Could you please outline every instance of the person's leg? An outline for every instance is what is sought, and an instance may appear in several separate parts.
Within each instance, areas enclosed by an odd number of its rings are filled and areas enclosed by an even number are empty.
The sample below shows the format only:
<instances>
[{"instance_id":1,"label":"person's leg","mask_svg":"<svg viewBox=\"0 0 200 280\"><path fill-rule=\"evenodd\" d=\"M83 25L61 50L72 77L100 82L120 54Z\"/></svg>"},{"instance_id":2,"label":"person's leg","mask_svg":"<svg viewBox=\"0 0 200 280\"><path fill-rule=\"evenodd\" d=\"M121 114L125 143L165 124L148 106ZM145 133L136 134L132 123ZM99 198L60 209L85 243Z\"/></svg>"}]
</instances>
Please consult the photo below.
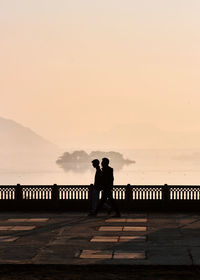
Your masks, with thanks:
<instances>
[{"instance_id":1,"label":"person's leg","mask_svg":"<svg viewBox=\"0 0 200 280\"><path fill-rule=\"evenodd\" d=\"M104 209L108 212L106 213L110 215L112 211L112 209L108 199L106 199L105 203L103 205L103 209Z\"/></svg>"},{"instance_id":2,"label":"person's leg","mask_svg":"<svg viewBox=\"0 0 200 280\"><path fill-rule=\"evenodd\" d=\"M94 189L92 195L92 212L95 212L97 208L99 197L99 190L98 189Z\"/></svg>"},{"instance_id":3,"label":"person's leg","mask_svg":"<svg viewBox=\"0 0 200 280\"><path fill-rule=\"evenodd\" d=\"M111 206L109 205L109 201L106 200L103 206L104 209L109 209L107 210L111 209Z\"/></svg>"},{"instance_id":4,"label":"person's leg","mask_svg":"<svg viewBox=\"0 0 200 280\"><path fill-rule=\"evenodd\" d=\"M115 200L113 199L112 190L110 190L107 194L108 199L111 205L111 206L118 216L120 216L120 212L117 206L117 204Z\"/></svg>"},{"instance_id":5,"label":"person's leg","mask_svg":"<svg viewBox=\"0 0 200 280\"><path fill-rule=\"evenodd\" d=\"M89 214L92 213L93 205L93 200L94 192L94 188L91 189L91 195L89 203L90 201L90 208L89 206L90 211L89 209Z\"/></svg>"},{"instance_id":6,"label":"person's leg","mask_svg":"<svg viewBox=\"0 0 200 280\"><path fill-rule=\"evenodd\" d=\"M96 214L100 211L104 204L107 199L107 193L104 191L102 191L102 196L100 201L97 207L95 212Z\"/></svg>"}]
</instances>

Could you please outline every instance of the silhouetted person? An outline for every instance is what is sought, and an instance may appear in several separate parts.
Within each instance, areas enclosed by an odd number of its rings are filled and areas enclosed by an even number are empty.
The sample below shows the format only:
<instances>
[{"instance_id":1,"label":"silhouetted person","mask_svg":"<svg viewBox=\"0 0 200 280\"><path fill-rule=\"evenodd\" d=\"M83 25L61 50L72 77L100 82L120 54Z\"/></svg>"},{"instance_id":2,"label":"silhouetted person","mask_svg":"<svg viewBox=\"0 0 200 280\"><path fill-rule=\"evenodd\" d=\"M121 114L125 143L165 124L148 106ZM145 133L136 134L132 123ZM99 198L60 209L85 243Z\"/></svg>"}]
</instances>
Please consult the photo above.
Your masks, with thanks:
<instances>
[{"instance_id":1,"label":"silhouetted person","mask_svg":"<svg viewBox=\"0 0 200 280\"><path fill-rule=\"evenodd\" d=\"M94 183L92 191L92 201L91 206L92 206L90 211L89 216L91 215L95 215L95 211L97 210L97 206L99 199L99 194L102 188L102 170L100 168L100 163L98 159L94 159L93 161L92 159L92 164L94 168L96 168L95 178L94 179ZM109 214L110 212L110 206L106 203L104 203L104 206L107 210Z\"/></svg>"},{"instance_id":2,"label":"silhouetted person","mask_svg":"<svg viewBox=\"0 0 200 280\"><path fill-rule=\"evenodd\" d=\"M120 217L120 213L116 203L114 199L113 198L112 192L114 179L113 172L113 167L112 169L109 165L109 159L107 158L103 158L102 161L102 191L102 197L99 204L96 209L95 214L97 214L104 204L108 199L110 203L112 208L116 213L115 217Z\"/></svg>"},{"instance_id":3,"label":"silhouetted person","mask_svg":"<svg viewBox=\"0 0 200 280\"><path fill-rule=\"evenodd\" d=\"M92 194L91 209L89 215L93 215L97 208L97 204L99 199L99 193L101 189L102 179L102 172L100 168L100 163L98 159L94 159L93 161L92 159L92 164L95 169L96 167L95 179L94 177L94 182L92 190Z\"/></svg>"}]
</instances>

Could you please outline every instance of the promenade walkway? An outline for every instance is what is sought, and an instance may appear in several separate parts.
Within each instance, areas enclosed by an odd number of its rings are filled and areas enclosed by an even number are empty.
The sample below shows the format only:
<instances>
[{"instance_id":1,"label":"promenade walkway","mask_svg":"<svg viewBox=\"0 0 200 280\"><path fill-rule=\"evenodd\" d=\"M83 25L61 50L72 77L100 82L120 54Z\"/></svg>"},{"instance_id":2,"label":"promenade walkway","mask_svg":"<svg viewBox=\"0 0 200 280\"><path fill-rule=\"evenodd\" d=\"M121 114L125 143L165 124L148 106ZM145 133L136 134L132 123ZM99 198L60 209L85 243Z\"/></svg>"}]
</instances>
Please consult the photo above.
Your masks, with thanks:
<instances>
[{"instance_id":1,"label":"promenade walkway","mask_svg":"<svg viewBox=\"0 0 200 280\"><path fill-rule=\"evenodd\" d=\"M60 264L73 265L102 264L162 265L200 265L200 214L182 213L167 214L161 213L122 213L122 218L112 218L102 213L97 217L89 218L86 213L0 213L0 264Z\"/></svg>"}]
</instances>

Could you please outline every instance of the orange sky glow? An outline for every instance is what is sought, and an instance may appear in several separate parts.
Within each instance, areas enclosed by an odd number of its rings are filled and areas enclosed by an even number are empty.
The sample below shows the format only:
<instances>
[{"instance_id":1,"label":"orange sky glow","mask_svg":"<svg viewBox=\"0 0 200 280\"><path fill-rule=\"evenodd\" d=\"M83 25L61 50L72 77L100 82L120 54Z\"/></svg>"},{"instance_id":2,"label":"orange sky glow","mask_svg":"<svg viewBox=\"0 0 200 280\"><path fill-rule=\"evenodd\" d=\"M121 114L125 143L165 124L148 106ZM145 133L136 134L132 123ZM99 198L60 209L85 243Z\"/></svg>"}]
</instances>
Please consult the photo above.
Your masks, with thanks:
<instances>
[{"instance_id":1,"label":"orange sky glow","mask_svg":"<svg viewBox=\"0 0 200 280\"><path fill-rule=\"evenodd\" d=\"M200 136L195 139L195 135L200 135L200 112L199 108L200 102L200 0L170 0L166 1L156 0L127 0L123 1L117 0L72 0L0 0L0 116L14 120L30 128L56 144L67 147L95 147L144 148L156 148L200 147ZM156 138L156 144L154 138L146 139L153 132ZM179 142L184 136L186 140L185 144ZM162 130L165 136L163 142Z\"/></svg>"}]
</instances>

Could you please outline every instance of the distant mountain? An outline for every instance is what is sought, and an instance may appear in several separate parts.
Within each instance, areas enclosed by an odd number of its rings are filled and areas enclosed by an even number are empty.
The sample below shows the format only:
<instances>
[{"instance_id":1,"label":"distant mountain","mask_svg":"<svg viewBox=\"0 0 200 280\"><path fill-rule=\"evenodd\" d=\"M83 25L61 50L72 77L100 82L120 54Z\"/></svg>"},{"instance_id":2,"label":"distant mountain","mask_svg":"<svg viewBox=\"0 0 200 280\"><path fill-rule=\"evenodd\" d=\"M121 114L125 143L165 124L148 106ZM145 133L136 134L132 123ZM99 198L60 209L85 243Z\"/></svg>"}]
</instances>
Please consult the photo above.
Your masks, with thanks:
<instances>
[{"instance_id":1,"label":"distant mountain","mask_svg":"<svg viewBox=\"0 0 200 280\"><path fill-rule=\"evenodd\" d=\"M30 129L12 120L7 119L0 117L0 152L5 154L16 153L47 153L54 152L58 150L57 146L40 136Z\"/></svg>"}]
</instances>

